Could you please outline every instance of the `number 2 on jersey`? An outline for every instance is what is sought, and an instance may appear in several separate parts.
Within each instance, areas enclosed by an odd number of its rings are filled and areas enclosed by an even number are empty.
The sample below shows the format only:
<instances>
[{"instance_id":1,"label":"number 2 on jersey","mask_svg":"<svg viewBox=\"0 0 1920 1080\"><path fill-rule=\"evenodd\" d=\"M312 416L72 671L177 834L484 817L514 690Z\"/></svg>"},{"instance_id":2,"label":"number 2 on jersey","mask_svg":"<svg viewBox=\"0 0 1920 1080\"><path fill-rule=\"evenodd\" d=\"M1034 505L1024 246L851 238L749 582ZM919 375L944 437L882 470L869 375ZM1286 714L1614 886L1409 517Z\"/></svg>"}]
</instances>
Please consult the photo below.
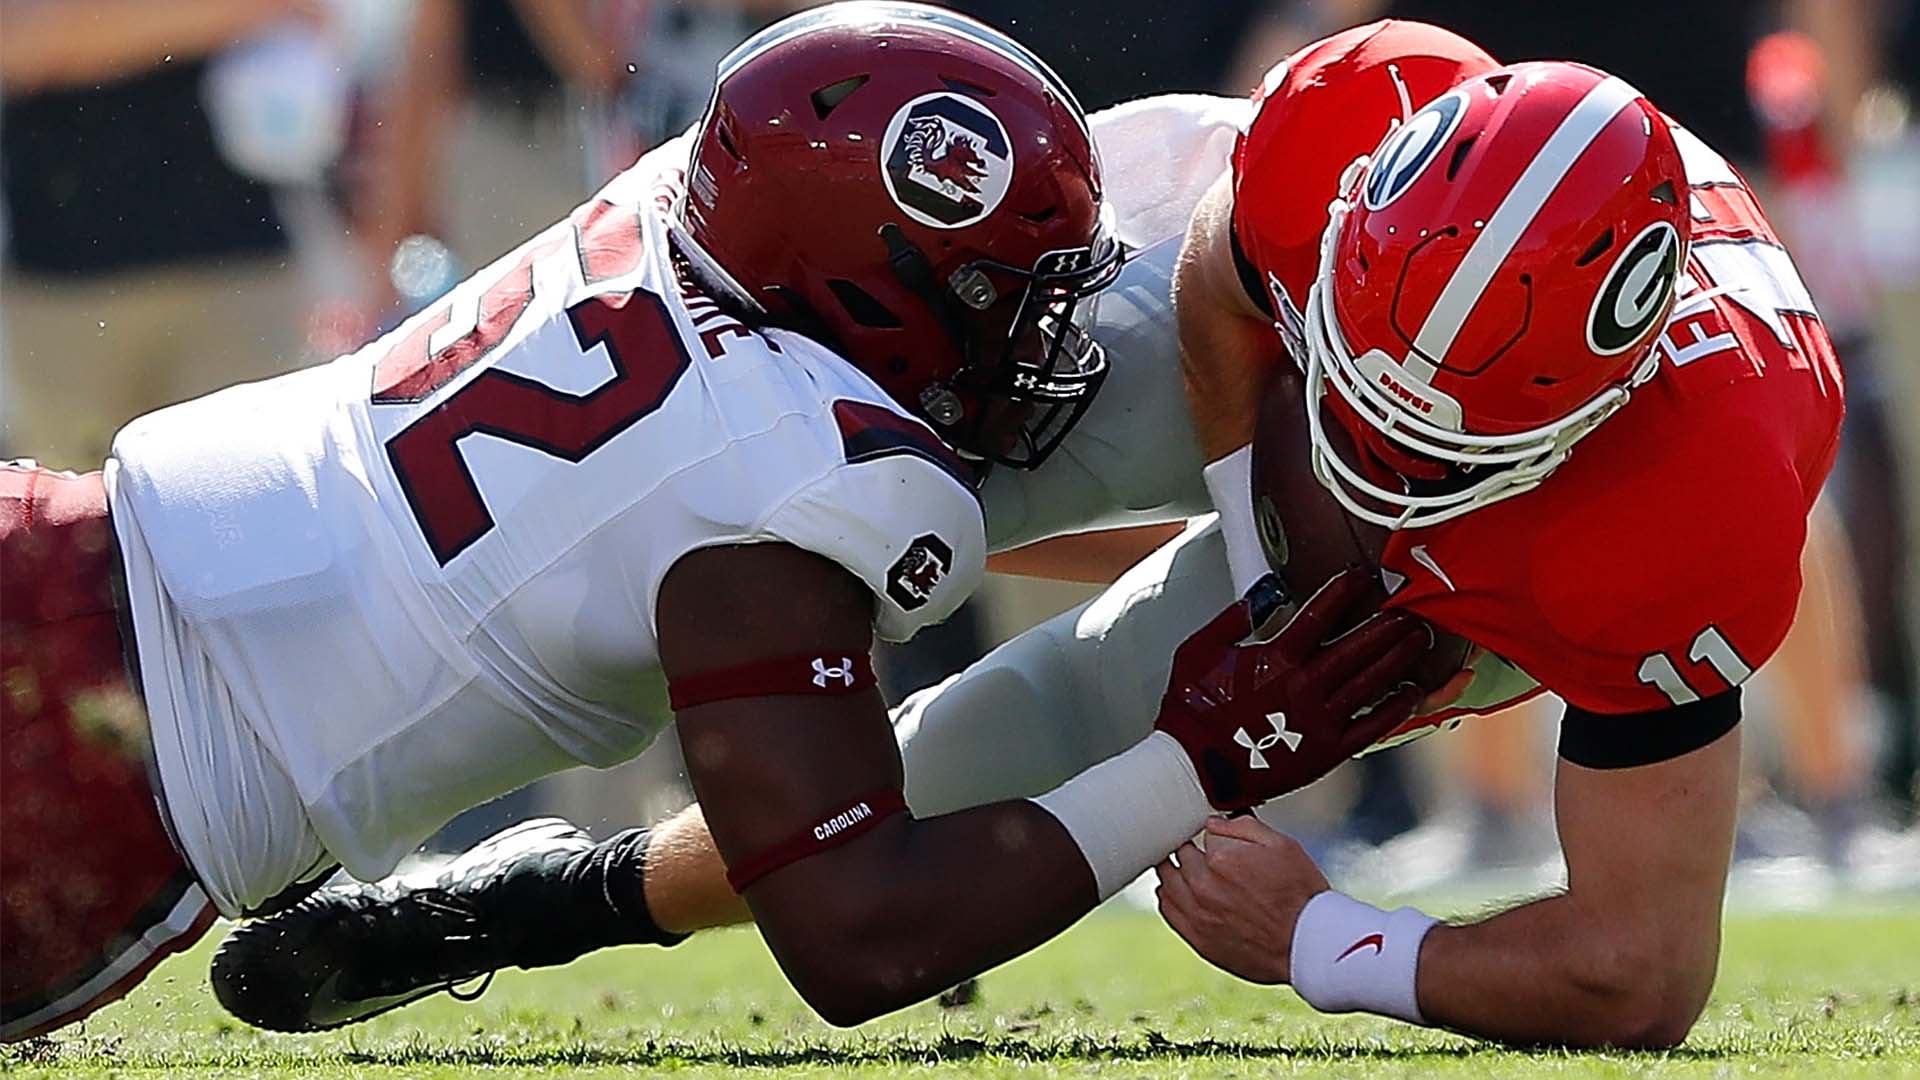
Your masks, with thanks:
<instances>
[{"instance_id":1,"label":"number 2 on jersey","mask_svg":"<svg viewBox=\"0 0 1920 1080\"><path fill-rule=\"evenodd\" d=\"M662 299L648 291L637 290L585 298L565 310L581 354L602 345L614 375L584 395L566 392L520 374L493 368L483 371L385 442L392 471L436 560L443 567L496 526L458 443L471 435L487 435L576 464L659 407L691 362ZM547 236L532 240L506 274L477 297L460 289L393 348L375 369L373 404L419 402L493 351L533 302L535 262L565 249L566 236ZM639 265L639 226L633 210L594 202L561 227L580 230L577 249L588 284L631 271ZM459 314L466 330L450 332Z\"/></svg>"}]
</instances>

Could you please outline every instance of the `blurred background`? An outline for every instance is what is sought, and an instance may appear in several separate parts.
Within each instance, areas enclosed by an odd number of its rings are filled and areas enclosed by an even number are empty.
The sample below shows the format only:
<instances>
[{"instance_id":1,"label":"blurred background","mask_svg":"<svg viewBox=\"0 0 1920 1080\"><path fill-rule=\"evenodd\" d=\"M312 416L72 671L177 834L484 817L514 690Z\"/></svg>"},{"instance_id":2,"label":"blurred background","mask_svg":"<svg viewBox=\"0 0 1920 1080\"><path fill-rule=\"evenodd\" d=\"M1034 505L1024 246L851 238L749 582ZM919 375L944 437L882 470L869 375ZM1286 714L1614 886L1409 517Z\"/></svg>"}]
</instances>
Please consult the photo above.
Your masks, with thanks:
<instances>
[{"instance_id":1,"label":"blurred background","mask_svg":"<svg viewBox=\"0 0 1920 1080\"><path fill-rule=\"evenodd\" d=\"M803 4L785 0L0 0L0 453L76 470L98 468L114 431L135 415L230 384L326 360L363 343L566 212L641 152L699 118L717 58L748 33ZM1213 0L1177 7L1162 0L957 0L949 5L1013 32L1058 69L1090 110L1160 91L1243 92L1292 48L1348 25L1387 15L1439 21L1507 60L1571 57L1620 73L1753 178L1841 347L1851 409L1841 459L1817 515L1797 628L1749 693L1750 780L1734 881L1740 902L1799 905L1858 895L1920 894L1916 777L1920 772L1920 558L1920 129L1911 112L1920 81L1920 0L1616 0L1603 4L1542 4L1534 0ZM1352 889L1386 893L1454 886L1529 888L1558 874L1548 803L1558 705L1546 701L1342 770L1279 813ZM566 775L472 812L438 840L451 851L529 812L561 812L595 828L660 817L686 800L671 740L624 769ZM1071 587L997 579L958 619L881 659L893 695L945 677L994 643L1089 595Z\"/></svg>"}]
</instances>

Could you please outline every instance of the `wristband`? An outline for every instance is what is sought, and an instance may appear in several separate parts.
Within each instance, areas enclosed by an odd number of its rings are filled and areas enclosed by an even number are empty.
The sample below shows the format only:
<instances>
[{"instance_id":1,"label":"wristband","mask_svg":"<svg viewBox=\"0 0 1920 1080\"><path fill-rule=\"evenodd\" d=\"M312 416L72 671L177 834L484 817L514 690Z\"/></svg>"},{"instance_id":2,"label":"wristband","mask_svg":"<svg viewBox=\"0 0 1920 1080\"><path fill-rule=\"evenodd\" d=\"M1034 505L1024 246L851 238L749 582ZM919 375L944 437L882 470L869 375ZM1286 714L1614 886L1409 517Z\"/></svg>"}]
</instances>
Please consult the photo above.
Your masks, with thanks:
<instances>
[{"instance_id":1,"label":"wristband","mask_svg":"<svg viewBox=\"0 0 1920 1080\"><path fill-rule=\"evenodd\" d=\"M1311 898L1298 916L1292 941L1290 981L1299 995L1317 1010L1328 1013L1366 1011L1418 1024L1426 1024L1418 1006L1416 989L1419 952L1425 936L1438 920L1410 906L1389 912L1329 889Z\"/></svg>"},{"instance_id":2,"label":"wristband","mask_svg":"<svg viewBox=\"0 0 1920 1080\"><path fill-rule=\"evenodd\" d=\"M1252 502L1252 446L1249 444L1203 467L1203 480L1219 517L1235 594L1243 594L1269 570L1255 520Z\"/></svg>"},{"instance_id":3,"label":"wristband","mask_svg":"<svg viewBox=\"0 0 1920 1080\"><path fill-rule=\"evenodd\" d=\"M1093 872L1101 901L1115 894L1199 832L1213 811L1185 749L1169 734L1157 730L1127 750L1096 765L1032 800L1061 822L1080 849Z\"/></svg>"}]
</instances>

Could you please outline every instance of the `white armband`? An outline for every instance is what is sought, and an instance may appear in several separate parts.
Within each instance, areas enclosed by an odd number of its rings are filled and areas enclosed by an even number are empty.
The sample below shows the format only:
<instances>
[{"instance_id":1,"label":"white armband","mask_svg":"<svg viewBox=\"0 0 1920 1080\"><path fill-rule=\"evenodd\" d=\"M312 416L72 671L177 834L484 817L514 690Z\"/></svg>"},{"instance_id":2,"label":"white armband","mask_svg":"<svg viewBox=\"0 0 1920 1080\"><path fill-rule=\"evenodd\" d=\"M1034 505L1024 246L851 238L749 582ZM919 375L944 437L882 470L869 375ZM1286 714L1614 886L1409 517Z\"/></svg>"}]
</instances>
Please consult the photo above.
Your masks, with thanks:
<instances>
[{"instance_id":1,"label":"white armband","mask_svg":"<svg viewBox=\"0 0 1920 1080\"><path fill-rule=\"evenodd\" d=\"M1095 876L1100 899L1106 900L1197 834L1213 811L1186 751L1171 735L1157 730L1127 750L1092 767L1032 800L1062 823L1081 850Z\"/></svg>"},{"instance_id":2,"label":"white armband","mask_svg":"<svg viewBox=\"0 0 1920 1080\"><path fill-rule=\"evenodd\" d=\"M1252 448L1249 444L1203 467L1203 480L1219 517L1235 594L1242 595L1270 569L1259 538L1252 502Z\"/></svg>"},{"instance_id":3,"label":"white armband","mask_svg":"<svg viewBox=\"0 0 1920 1080\"><path fill-rule=\"evenodd\" d=\"M1402 907L1390 913L1330 889L1311 898L1297 918L1292 941L1290 981L1298 994L1318 1011L1330 1013L1365 1011L1425 1025L1416 998L1418 954L1427 932L1440 921L1412 907Z\"/></svg>"}]
</instances>

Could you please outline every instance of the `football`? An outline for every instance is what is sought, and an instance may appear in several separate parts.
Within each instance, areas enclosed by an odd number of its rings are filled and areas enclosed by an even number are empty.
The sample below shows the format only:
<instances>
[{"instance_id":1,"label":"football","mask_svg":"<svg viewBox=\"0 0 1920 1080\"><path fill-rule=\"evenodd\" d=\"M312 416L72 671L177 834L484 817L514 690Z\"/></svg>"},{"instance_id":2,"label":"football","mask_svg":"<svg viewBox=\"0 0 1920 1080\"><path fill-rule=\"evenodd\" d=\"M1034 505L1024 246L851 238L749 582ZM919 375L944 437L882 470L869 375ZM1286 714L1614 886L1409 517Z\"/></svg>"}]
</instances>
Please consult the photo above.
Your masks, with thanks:
<instances>
[{"instance_id":1,"label":"football","mask_svg":"<svg viewBox=\"0 0 1920 1080\"><path fill-rule=\"evenodd\" d=\"M1314 476L1303 399L1305 378L1289 367L1271 379L1260 409L1253 444L1251 492L1257 530L1269 567L1281 576L1292 604L1302 603L1334 574L1353 564L1379 569L1390 531L1352 517ZM1466 639L1436 629L1437 644L1418 670L1422 680L1434 685L1462 669L1472 646ZM1344 433L1334 426L1328 433L1334 440L1344 440ZM1388 592L1380 586L1377 599L1384 604Z\"/></svg>"}]
</instances>

